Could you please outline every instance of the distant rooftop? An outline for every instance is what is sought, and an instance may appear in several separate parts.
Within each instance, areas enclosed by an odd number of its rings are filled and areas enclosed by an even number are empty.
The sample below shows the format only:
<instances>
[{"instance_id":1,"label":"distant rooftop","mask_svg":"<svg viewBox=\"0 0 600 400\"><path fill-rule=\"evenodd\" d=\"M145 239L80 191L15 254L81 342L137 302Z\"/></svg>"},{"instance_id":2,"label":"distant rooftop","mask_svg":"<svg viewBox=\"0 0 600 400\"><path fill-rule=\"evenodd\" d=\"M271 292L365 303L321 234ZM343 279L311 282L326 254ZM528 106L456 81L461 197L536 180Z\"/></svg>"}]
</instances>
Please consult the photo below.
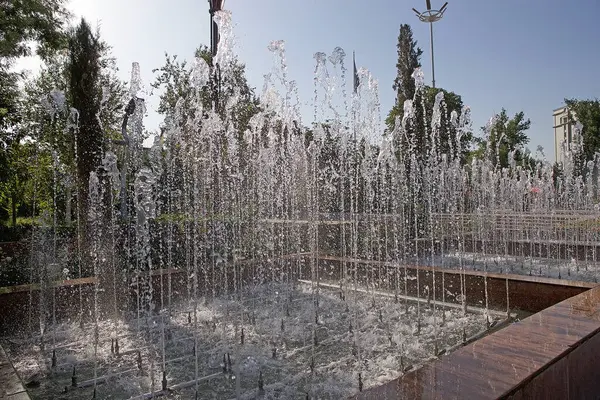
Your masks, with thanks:
<instances>
[{"instance_id":1,"label":"distant rooftop","mask_svg":"<svg viewBox=\"0 0 600 400\"><path fill-rule=\"evenodd\" d=\"M554 114L555 113L560 111L561 112L566 108L568 107L565 105L562 106L553 110Z\"/></svg>"}]
</instances>

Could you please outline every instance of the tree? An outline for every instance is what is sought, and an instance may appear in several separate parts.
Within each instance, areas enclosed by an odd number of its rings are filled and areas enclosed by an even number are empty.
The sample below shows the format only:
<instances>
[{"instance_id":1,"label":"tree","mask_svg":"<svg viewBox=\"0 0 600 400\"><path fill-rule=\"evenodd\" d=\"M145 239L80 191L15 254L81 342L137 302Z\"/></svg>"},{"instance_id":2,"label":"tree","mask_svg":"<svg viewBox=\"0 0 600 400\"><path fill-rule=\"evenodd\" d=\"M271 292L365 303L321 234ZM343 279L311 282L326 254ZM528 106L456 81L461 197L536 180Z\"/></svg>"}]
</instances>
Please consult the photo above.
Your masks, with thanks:
<instances>
[{"instance_id":1,"label":"tree","mask_svg":"<svg viewBox=\"0 0 600 400\"><path fill-rule=\"evenodd\" d=\"M176 56L166 55L165 65L153 71L159 73L152 87L156 89L163 89L160 99L158 111L172 121L177 120L178 127L183 136L187 137L192 134L191 130L199 127L192 128L186 123L188 119L193 117L196 110L191 102L199 100L202 106L203 117L207 117L209 112L214 110L224 123L230 127L229 131L234 132L232 136L237 141L241 168L246 158L243 154L246 150L243 135L250 127L250 119L261 110L259 100L254 91L249 85L245 76L245 66L237 60L233 60L230 72L222 76L218 74L210 50L205 46L200 46L194 54L198 62L203 62L208 69L209 79L205 86L197 93L193 94L193 71L187 65L186 61L178 61ZM227 144L223 142L223 149L228 148ZM162 127L162 136L166 127ZM224 141L227 135L222 135ZM173 138L166 138L167 142ZM173 148L173 144L167 144Z\"/></svg>"},{"instance_id":2,"label":"tree","mask_svg":"<svg viewBox=\"0 0 600 400\"><path fill-rule=\"evenodd\" d=\"M16 122L18 107L19 93L18 82L20 78L20 75L14 72L9 71L9 68L0 64L0 131L4 132L11 125Z\"/></svg>"},{"instance_id":3,"label":"tree","mask_svg":"<svg viewBox=\"0 0 600 400\"><path fill-rule=\"evenodd\" d=\"M0 2L0 55L0 129L6 129L8 114L14 114L16 110L18 97L17 85L22 76L9 70L15 59L33 54L31 50L33 43L37 44L37 54L46 59L56 50L64 46L65 42L65 33L63 28L69 16L64 6L65 0L13 0Z\"/></svg>"},{"instance_id":4,"label":"tree","mask_svg":"<svg viewBox=\"0 0 600 400\"><path fill-rule=\"evenodd\" d=\"M455 151L457 147L456 143L450 145L456 134L450 123L452 113L456 112L457 118L461 115L463 104L460 95L443 89L424 86L420 94L416 89L416 83L413 75L416 69L421 67L420 58L423 52L417 45L417 41L413 39L412 28L407 24L401 24L397 47L398 59L396 66L397 70L397 75L392 86L396 93L396 100L386 119L386 124L389 132L393 132L396 127L396 122L404 117L404 104L406 100L413 100L413 110L417 114L411 126L412 131L407 133L411 138L413 149L423 156L426 154L430 145L427 132L431 132L431 123L436 96L441 91L444 95L444 105L441 110L441 122L439 130L439 153L448 154ZM462 153L457 155L465 162L469 145L472 139L471 135L462 135L461 142ZM403 138L395 137L396 143L402 142Z\"/></svg>"},{"instance_id":5,"label":"tree","mask_svg":"<svg viewBox=\"0 0 600 400\"><path fill-rule=\"evenodd\" d=\"M11 126L15 124L17 120L19 94L18 85L18 78L17 74L11 72L0 64L0 181L6 181L11 172L8 162L10 146L14 139L14 134L10 131Z\"/></svg>"},{"instance_id":6,"label":"tree","mask_svg":"<svg viewBox=\"0 0 600 400\"><path fill-rule=\"evenodd\" d=\"M526 154L524 146L530 141L526 133L531 124L530 120L526 119L523 111L518 112L510 119L505 108L501 112L492 122L490 126L480 128L486 136L474 139L477 147L471 156L481 159L486 158L499 168L506 168L510 166L511 158L518 163L529 163L531 157Z\"/></svg>"},{"instance_id":7,"label":"tree","mask_svg":"<svg viewBox=\"0 0 600 400\"><path fill-rule=\"evenodd\" d=\"M591 100L564 99L570 113L574 116L574 119L582 124L583 154L585 161L593 160L596 152L600 152L600 100L597 99Z\"/></svg>"},{"instance_id":8,"label":"tree","mask_svg":"<svg viewBox=\"0 0 600 400\"><path fill-rule=\"evenodd\" d=\"M64 46L66 39L64 28L69 16L65 6L66 0L13 0L0 2L0 43L0 59L5 62L24 56L32 55L32 42L37 43L37 54L44 59L56 49Z\"/></svg>"},{"instance_id":9,"label":"tree","mask_svg":"<svg viewBox=\"0 0 600 400\"><path fill-rule=\"evenodd\" d=\"M196 64L195 68L190 68L186 61L179 61L176 56L166 55L165 65L154 70L157 75L151 87L162 90L158 110L169 123L162 126L160 134L170 155L169 161L177 171L170 171L172 188L171 193L183 193L183 176L181 172L185 169L184 154L193 148L201 154L206 151L206 143L198 143L193 136L201 130L203 122L213 111L218 115L228 133L220 136L221 140L220 147L223 151L219 157L227 157L226 152L232 147L227 144L228 136L237 141L237 148L239 164L238 168L243 169L247 150L242 136L250 127L250 119L260 111L259 101L254 93L254 89L249 86L245 76L245 65L234 59L227 74L219 74L210 51L206 46L201 46L195 51ZM208 80L203 87L198 88L195 74L208 74ZM174 127L182 141L177 138L168 136L168 130ZM193 124L186 123L193 118L197 121ZM202 116L194 115L201 110ZM200 103L201 109L196 106Z\"/></svg>"},{"instance_id":10,"label":"tree","mask_svg":"<svg viewBox=\"0 0 600 400\"><path fill-rule=\"evenodd\" d=\"M406 24L401 24L399 34L397 48L398 60L396 66L398 73L394 81L392 88L397 92L396 101L397 104L403 104L405 100L414 98L415 90L415 83L412 75L415 69L421 67L420 58L423 52L417 45L417 41L413 39L413 34L410 25Z\"/></svg>"},{"instance_id":11,"label":"tree","mask_svg":"<svg viewBox=\"0 0 600 400\"><path fill-rule=\"evenodd\" d=\"M27 137L36 144L35 158L51 160L52 152L56 153L60 172L58 176L58 208L65 211L64 216L68 225L71 219L72 197L76 175L75 154L75 131L67 127L74 122L70 101L70 55L66 49L52 55L45 60L38 75L25 80L18 109L19 120L18 124L13 125L12 132L22 140ZM102 89L102 98L101 111L98 115L105 140L120 135L119 127L121 122L122 112L120 108L125 102L125 91L123 83L116 77L116 68L108 45L100 41L100 61L99 85ZM51 194L52 182L35 176L29 176L28 179L34 179L37 187L35 213L44 212L42 205L52 205L50 199L44 198L41 193ZM42 174L43 169L41 164L35 171ZM53 169L52 161L45 167ZM27 194L29 199L35 198Z\"/></svg>"},{"instance_id":12,"label":"tree","mask_svg":"<svg viewBox=\"0 0 600 400\"><path fill-rule=\"evenodd\" d=\"M460 139L460 143L456 143L457 133L451 122L452 113L455 112L458 119L463 111L463 106L462 97L459 95L441 88L424 87L423 105L425 112L425 119L428 124L427 128L430 128L435 104L438 93L443 93L443 105L440 111L440 119L438 151L439 154L446 154L452 157L459 157L462 163L466 162L468 155L470 145L473 139L471 132L464 132Z\"/></svg>"},{"instance_id":13,"label":"tree","mask_svg":"<svg viewBox=\"0 0 600 400\"><path fill-rule=\"evenodd\" d=\"M23 201L24 183L28 177L28 151L30 147L17 141L16 143L10 143L8 150L5 154L5 164L10 172L2 180L0 186L0 203L10 216L12 226L16 226L17 222L17 210Z\"/></svg>"},{"instance_id":14,"label":"tree","mask_svg":"<svg viewBox=\"0 0 600 400\"><path fill-rule=\"evenodd\" d=\"M185 112L191 108L192 82L191 70L187 65L186 61L178 61L176 56L170 56L166 54L165 64L161 67L154 70L158 75L152 87L156 89L163 89L159 103L158 112L166 116L174 116L178 101L183 106L181 111ZM219 104L224 105L234 96L238 96L235 110L232 114L235 128L241 135L247 129L251 117L259 111L259 100L245 78L245 65L238 61L234 61L231 73L221 78L220 85L220 95ZM195 53L195 57L204 61L211 71L209 82L201 92L202 105L204 110L212 109L214 94L211 90L215 83L213 57L209 49L205 46L200 46ZM225 118L225 107L218 107L217 111L221 118ZM179 115L185 118L189 114Z\"/></svg>"},{"instance_id":15,"label":"tree","mask_svg":"<svg viewBox=\"0 0 600 400\"><path fill-rule=\"evenodd\" d=\"M79 209L78 218L85 237L88 208L88 184L90 173L96 171L101 162L104 144L103 132L97 117L101 110L101 90L100 86L101 68L100 62L101 54L101 45L98 37L93 34L87 22L83 18L80 23L69 35L68 86L71 105L78 110L79 118L79 125L76 134L77 139L76 154L76 165L79 179L78 184Z\"/></svg>"},{"instance_id":16,"label":"tree","mask_svg":"<svg viewBox=\"0 0 600 400\"><path fill-rule=\"evenodd\" d=\"M421 67L420 58L423 52L417 45L417 41L413 39L413 34L410 25L406 24L401 24L399 33L397 47L398 60L396 65L397 71L397 75L392 86L393 90L396 92L396 99L395 104L386 119L386 123L390 131L394 128L396 117L402 117L403 113L403 106L406 99L413 99L415 92L415 82L412 75L416 68Z\"/></svg>"},{"instance_id":17,"label":"tree","mask_svg":"<svg viewBox=\"0 0 600 400\"><path fill-rule=\"evenodd\" d=\"M32 55L32 49L35 45L37 54L45 60L65 45L66 36L64 28L69 16L65 6L66 0L13 0L0 2L0 62L0 180L3 184L3 190L0 195L4 199L9 199L13 223L16 221L16 205L23 203L24 184L28 176L25 168L17 168L28 161L16 159L29 153L32 144L22 143L24 132L19 126L22 122L23 99L19 87L19 83L23 76L10 70L11 66L18 57ZM7 203L1 205L6 208Z\"/></svg>"}]
</instances>

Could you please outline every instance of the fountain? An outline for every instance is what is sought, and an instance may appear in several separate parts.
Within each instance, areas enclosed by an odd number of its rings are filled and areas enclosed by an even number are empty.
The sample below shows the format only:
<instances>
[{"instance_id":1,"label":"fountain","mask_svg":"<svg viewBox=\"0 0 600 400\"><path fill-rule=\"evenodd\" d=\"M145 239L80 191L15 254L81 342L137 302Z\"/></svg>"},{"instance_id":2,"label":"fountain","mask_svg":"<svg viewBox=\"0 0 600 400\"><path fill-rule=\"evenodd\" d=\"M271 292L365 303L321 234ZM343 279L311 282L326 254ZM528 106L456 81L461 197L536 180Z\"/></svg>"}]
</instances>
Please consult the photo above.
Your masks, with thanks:
<instances>
[{"instance_id":1,"label":"fountain","mask_svg":"<svg viewBox=\"0 0 600 400\"><path fill-rule=\"evenodd\" d=\"M31 278L26 323L11 324L12 333L2 343L33 398L225 398L342 398L390 381L513 320L507 280L504 309L494 306L487 274L505 273L596 281L600 270L597 258L599 233L588 228L598 218L596 162L588 165L584 176L571 164L556 183L550 165L541 161L532 171L514 162L511 170L498 169L489 157L466 165L461 162L462 136L471 130L469 107L447 118L443 94L436 95L430 126L415 130L425 112L421 98L424 85L422 72L415 71L417 94L404 105L404 116L393 131L381 136L377 82L364 68L358 71L360 84L355 94L348 95L344 50L315 54L314 93L315 124L309 132L301 128L295 82L289 80L283 42L275 41L268 47L276 59L272 74L266 76L261 108L244 132L236 132L236 108L240 93L206 103L206 89L215 85L215 69L199 58L193 64L191 93L165 121L165 134L148 152L141 147L144 109L138 64L134 65L122 141L104 154L101 168L90 176L89 205L90 248L80 248L81 236L58 238L55 213L46 227L34 231L31 243ZM217 13L222 36L216 57L220 80L232 73L232 32L229 12ZM478 296L467 282L473 272L481 272L484 287ZM60 281L61 267L76 264L70 280ZM117 157L118 145L124 145L124 156Z\"/></svg>"}]
</instances>

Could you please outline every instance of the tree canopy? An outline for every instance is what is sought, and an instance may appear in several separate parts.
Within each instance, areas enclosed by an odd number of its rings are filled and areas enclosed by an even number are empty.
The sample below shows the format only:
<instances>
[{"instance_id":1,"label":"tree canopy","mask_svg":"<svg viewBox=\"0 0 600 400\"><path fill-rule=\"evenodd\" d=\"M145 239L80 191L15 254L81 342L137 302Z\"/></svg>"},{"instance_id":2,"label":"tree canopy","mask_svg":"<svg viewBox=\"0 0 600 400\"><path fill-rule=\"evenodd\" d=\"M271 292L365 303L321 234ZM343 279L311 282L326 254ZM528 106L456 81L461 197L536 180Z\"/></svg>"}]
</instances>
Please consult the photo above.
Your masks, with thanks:
<instances>
[{"instance_id":1,"label":"tree canopy","mask_svg":"<svg viewBox=\"0 0 600 400\"><path fill-rule=\"evenodd\" d=\"M404 115L404 104L406 100L413 100L413 109L416 114L415 120L411 127L412 131L408 133L412 138L412 148L423 156L428 151L427 134L431 129L431 124L436 97L441 92L444 96L443 106L440 111L441 115L439 130L440 153L448 154L459 147L455 144L450 144L454 139L456 132L454 132L450 122L454 111L459 119L462 112L463 104L461 96L453 92L440 88L435 88L424 86L421 93L417 93L415 80L413 76L415 70L421 66L420 59L423 52L417 45L417 41L413 39L412 28L407 24L401 24L397 47L398 59L396 66L397 74L392 86L396 94L396 100L385 121L388 132L393 133L396 127L397 121L401 121ZM470 134L462 135L460 144L461 154L456 154L465 162L472 138ZM402 142L403 138L394 138L398 142Z\"/></svg>"},{"instance_id":2,"label":"tree canopy","mask_svg":"<svg viewBox=\"0 0 600 400\"><path fill-rule=\"evenodd\" d=\"M583 155L586 162L594 159L596 153L600 151L600 100L596 99L581 100L573 99L565 99L565 102L569 110L578 122L582 123Z\"/></svg>"},{"instance_id":3,"label":"tree canopy","mask_svg":"<svg viewBox=\"0 0 600 400\"><path fill-rule=\"evenodd\" d=\"M64 27L68 20L69 14L65 7L66 0L12 0L0 2L0 43L0 62L9 62L19 57L32 55L32 44L37 46L36 51L38 55L45 59L55 50L64 47L67 39Z\"/></svg>"},{"instance_id":4,"label":"tree canopy","mask_svg":"<svg viewBox=\"0 0 600 400\"><path fill-rule=\"evenodd\" d=\"M494 118L488 126L480 128L485 135L474 139L477 147L472 156L481 159L486 158L499 168L505 168L509 167L512 160L518 163L528 162L528 156L525 150L525 146L529 141L526 131L530 128L531 123L523 111L517 112L511 119L505 108Z\"/></svg>"},{"instance_id":5,"label":"tree canopy","mask_svg":"<svg viewBox=\"0 0 600 400\"><path fill-rule=\"evenodd\" d=\"M410 25L403 23L400 27L397 46L397 51L398 57L396 67L398 72L392 87L396 93L396 104L403 104L405 100L413 98L415 93L415 83L412 75L415 69L421 67L420 58L423 52L417 45L417 41L413 39L413 33Z\"/></svg>"}]
</instances>

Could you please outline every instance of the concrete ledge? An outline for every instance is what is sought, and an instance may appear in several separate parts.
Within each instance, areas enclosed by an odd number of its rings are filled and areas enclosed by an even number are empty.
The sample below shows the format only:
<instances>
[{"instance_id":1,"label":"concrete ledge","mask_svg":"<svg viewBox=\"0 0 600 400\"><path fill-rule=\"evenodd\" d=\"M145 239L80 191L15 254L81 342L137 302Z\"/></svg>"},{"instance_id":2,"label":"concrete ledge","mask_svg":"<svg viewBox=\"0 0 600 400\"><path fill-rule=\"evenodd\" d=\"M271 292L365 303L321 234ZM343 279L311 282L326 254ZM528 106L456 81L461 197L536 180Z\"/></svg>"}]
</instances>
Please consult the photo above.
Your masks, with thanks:
<instances>
[{"instance_id":1,"label":"concrete ledge","mask_svg":"<svg viewBox=\"0 0 600 400\"><path fill-rule=\"evenodd\" d=\"M29 400L30 398L23 385L12 364L9 360L3 348L0 345L0 399L5 400Z\"/></svg>"},{"instance_id":2,"label":"concrete ledge","mask_svg":"<svg viewBox=\"0 0 600 400\"><path fill-rule=\"evenodd\" d=\"M354 399L502 399L557 398L596 399L600 389L600 371L597 367L600 357L600 285L584 293L568 299L470 344L435 362L424 366L384 385L370 389L354 397Z\"/></svg>"}]
</instances>

